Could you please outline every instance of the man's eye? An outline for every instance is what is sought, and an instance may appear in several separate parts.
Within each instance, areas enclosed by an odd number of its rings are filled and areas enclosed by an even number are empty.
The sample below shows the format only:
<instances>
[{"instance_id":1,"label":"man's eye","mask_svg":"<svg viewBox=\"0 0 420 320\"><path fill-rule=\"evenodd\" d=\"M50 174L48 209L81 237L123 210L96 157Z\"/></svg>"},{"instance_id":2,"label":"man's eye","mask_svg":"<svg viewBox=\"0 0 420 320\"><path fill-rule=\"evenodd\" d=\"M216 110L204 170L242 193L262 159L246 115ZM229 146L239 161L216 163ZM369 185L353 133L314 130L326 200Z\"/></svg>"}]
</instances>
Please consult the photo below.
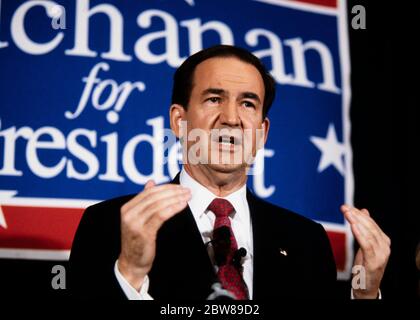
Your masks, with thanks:
<instances>
[{"instance_id":1,"label":"man's eye","mask_svg":"<svg viewBox=\"0 0 420 320\"><path fill-rule=\"evenodd\" d=\"M246 108L255 108L255 106L252 102L248 101L244 101L243 104Z\"/></svg>"},{"instance_id":2,"label":"man's eye","mask_svg":"<svg viewBox=\"0 0 420 320\"><path fill-rule=\"evenodd\" d=\"M221 99L219 98L221 97L211 97L206 100L212 103L219 103Z\"/></svg>"}]
</instances>

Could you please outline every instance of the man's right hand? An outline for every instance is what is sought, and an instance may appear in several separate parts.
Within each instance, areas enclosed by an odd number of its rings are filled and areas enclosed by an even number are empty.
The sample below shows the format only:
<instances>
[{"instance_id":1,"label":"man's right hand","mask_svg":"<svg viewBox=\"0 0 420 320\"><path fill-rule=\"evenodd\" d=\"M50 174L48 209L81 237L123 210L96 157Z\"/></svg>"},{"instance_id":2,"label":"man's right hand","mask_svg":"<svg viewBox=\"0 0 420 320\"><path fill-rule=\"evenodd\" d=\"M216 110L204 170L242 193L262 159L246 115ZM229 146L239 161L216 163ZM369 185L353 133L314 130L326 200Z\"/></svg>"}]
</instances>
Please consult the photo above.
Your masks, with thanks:
<instances>
[{"instance_id":1,"label":"man's right hand","mask_svg":"<svg viewBox=\"0 0 420 320\"><path fill-rule=\"evenodd\" d=\"M121 207L121 251L118 261L118 268L120 272L133 288L139 290L143 282L145 277L149 272L152 266L155 256L157 232L164 222L183 210L186 206L191 196L190 190L179 185L171 184L156 186L153 181L146 182L145 189Z\"/></svg>"}]
</instances>

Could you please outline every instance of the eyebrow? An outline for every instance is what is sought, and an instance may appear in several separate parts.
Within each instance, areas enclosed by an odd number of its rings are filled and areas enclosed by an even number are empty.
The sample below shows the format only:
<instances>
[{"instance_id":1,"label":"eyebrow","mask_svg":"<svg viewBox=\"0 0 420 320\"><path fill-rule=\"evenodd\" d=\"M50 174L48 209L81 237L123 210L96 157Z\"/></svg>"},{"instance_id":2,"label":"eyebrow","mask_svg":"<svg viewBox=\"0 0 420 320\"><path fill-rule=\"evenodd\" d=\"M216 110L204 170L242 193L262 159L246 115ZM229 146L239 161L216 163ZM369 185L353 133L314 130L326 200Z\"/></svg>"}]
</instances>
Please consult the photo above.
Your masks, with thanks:
<instances>
[{"instance_id":1,"label":"eyebrow","mask_svg":"<svg viewBox=\"0 0 420 320\"><path fill-rule=\"evenodd\" d=\"M207 88L209 89L205 89L202 93L202 96L205 96L209 94L226 95L228 95L227 94L226 90L219 88ZM258 102L259 103L261 103L261 100L257 94L253 92L244 92L239 96L242 98L252 99Z\"/></svg>"},{"instance_id":2,"label":"eyebrow","mask_svg":"<svg viewBox=\"0 0 420 320\"><path fill-rule=\"evenodd\" d=\"M245 92L241 94L242 99L243 98L252 99L258 102L259 103L261 103L261 100L258 95L252 92Z\"/></svg>"},{"instance_id":3,"label":"eyebrow","mask_svg":"<svg viewBox=\"0 0 420 320\"><path fill-rule=\"evenodd\" d=\"M202 93L202 97L203 96L210 94L225 95L226 95L226 91L224 89L216 88L207 88L209 89L205 89Z\"/></svg>"}]
</instances>

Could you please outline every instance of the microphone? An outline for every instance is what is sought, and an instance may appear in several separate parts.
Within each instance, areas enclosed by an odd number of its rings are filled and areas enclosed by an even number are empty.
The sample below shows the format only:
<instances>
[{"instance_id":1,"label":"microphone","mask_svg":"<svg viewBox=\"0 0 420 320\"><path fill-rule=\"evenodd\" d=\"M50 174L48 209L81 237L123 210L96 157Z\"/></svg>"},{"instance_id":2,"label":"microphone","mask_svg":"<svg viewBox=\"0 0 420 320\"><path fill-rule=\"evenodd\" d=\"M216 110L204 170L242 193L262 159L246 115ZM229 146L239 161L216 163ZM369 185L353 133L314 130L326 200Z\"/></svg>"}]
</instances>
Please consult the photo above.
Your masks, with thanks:
<instances>
[{"instance_id":1,"label":"microphone","mask_svg":"<svg viewBox=\"0 0 420 320\"><path fill-rule=\"evenodd\" d=\"M205 244L206 246L210 244L213 246L214 256L216 265L220 266L226 264L229 253L231 249L231 232L229 226L223 226L213 230L213 239ZM235 295L230 292L222 287L220 283L216 276L211 288L213 292L208 296L207 300L236 300ZM242 262L242 258L246 256L247 252L245 248L241 247L233 253L232 262L233 266L241 273L243 269Z\"/></svg>"},{"instance_id":2,"label":"microphone","mask_svg":"<svg viewBox=\"0 0 420 320\"><path fill-rule=\"evenodd\" d=\"M230 246L231 239L230 241L231 234L230 230L228 226L222 226L213 230L213 241L216 242L220 243L223 242L223 244L229 244Z\"/></svg>"},{"instance_id":3,"label":"microphone","mask_svg":"<svg viewBox=\"0 0 420 320\"><path fill-rule=\"evenodd\" d=\"M239 269L238 270L242 271L243 268L242 263L242 258L244 258L247 254L247 250L244 248L242 247L237 250L234 253L232 261L235 267Z\"/></svg>"},{"instance_id":4,"label":"microphone","mask_svg":"<svg viewBox=\"0 0 420 320\"><path fill-rule=\"evenodd\" d=\"M230 237L231 233L229 227L223 226L213 230L213 240L212 240L206 244L212 244L213 248L215 261L218 266L226 264L226 260L230 250L231 245L231 241Z\"/></svg>"},{"instance_id":5,"label":"microphone","mask_svg":"<svg viewBox=\"0 0 420 320\"><path fill-rule=\"evenodd\" d=\"M207 245L212 244L214 252L215 261L218 266L226 264L226 260L230 250L231 246L231 232L228 226L223 226L218 228L214 229L213 234L213 239L205 244ZM242 270L242 258L246 256L247 252L245 248L241 247L234 252L232 259L233 264L238 270Z\"/></svg>"},{"instance_id":6,"label":"microphone","mask_svg":"<svg viewBox=\"0 0 420 320\"><path fill-rule=\"evenodd\" d=\"M231 292L223 288L221 284L217 278L216 278L211 288L212 290L211 294L207 297L207 300L236 300L236 299L235 295ZM246 256L247 252L245 248L242 247L235 251L235 252L233 256L232 262L235 267L236 268L237 268L239 272L242 272L243 267L241 261L242 263L242 258Z\"/></svg>"}]
</instances>

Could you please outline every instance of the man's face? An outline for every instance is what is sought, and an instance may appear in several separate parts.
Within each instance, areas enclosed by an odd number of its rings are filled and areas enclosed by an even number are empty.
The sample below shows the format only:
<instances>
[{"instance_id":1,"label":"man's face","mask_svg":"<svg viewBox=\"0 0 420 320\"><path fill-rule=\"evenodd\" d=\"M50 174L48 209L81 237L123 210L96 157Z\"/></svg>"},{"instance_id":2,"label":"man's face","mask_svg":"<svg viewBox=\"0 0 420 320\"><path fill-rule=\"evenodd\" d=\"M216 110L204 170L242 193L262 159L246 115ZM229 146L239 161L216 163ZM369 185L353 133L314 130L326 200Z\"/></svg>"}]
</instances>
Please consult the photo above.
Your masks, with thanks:
<instances>
[{"instance_id":1,"label":"man's face","mask_svg":"<svg viewBox=\"0 0 420 320\"><path fill-rule=\"evenodd\" d=\"M245 169L250 158L256 154L256 150L261 147L265 140L268 129L268 119L263 119L263 105L265 90L263 80L257 69L252 65L244 62L234 57L217 57L206 60L198 65L194 73L192 90L188 107L182 118L187 124L188 141L187 145L188 155L188 163L192 163L191 157L199 157L200 161L199 165L206 165L209 169L221 172L230 172ZM255 139L260 139L258 147Z\"/></svg>"}]
</instances>

